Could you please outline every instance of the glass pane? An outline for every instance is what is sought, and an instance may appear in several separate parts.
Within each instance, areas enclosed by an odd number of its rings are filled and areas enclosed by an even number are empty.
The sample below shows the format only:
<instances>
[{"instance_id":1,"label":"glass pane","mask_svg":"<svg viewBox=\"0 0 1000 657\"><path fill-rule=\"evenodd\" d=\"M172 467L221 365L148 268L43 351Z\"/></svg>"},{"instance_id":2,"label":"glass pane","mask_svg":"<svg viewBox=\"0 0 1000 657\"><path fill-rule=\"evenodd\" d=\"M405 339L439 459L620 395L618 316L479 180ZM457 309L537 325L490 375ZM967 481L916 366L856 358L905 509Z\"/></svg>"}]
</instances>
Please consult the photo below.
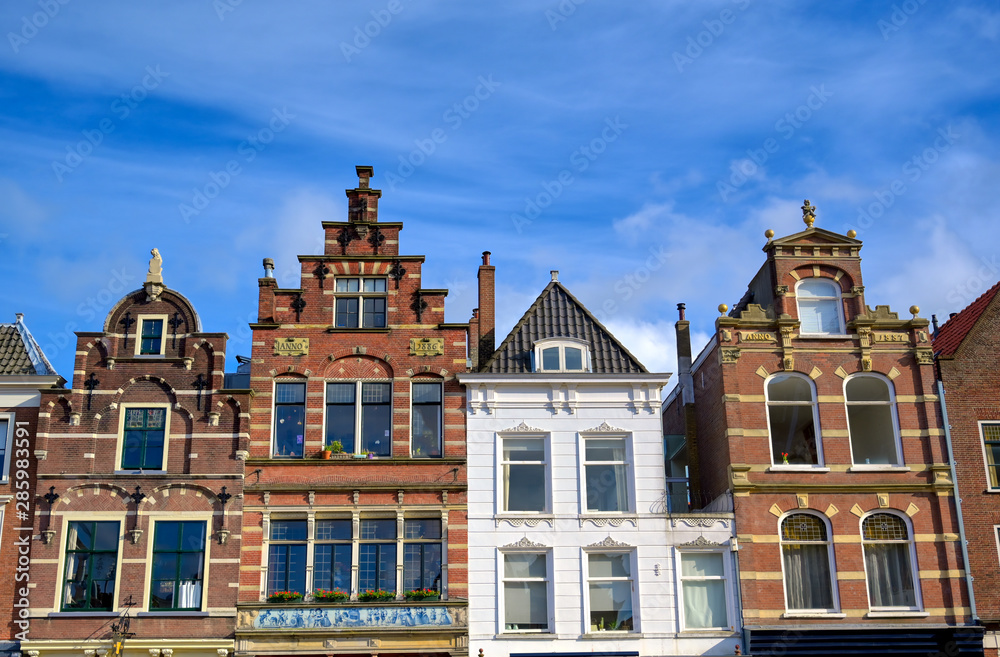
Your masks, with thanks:
<instances>
[{"instance_id":1,"label":"glass pane","mask_svg":"<svg viewBox=\"0 0 1000 657\"><path fill-rule=\"evenodd\" d=\"M108 579L113 580L116 570L117 554L105 553L98 553L91 555L89 560L90 570L90 576L95 579Z\"/></svg>"},{"instance_id":2,"label":"glass pane","mask_svg":"<svg viewBox=\"0 0 1000 657\"><path fill-rule=\"evenodd\" d=\"M566 347L565 350L565 369L574 371L583 369L583 353L581 349Z\"/></svg>"},{"instance_id":3,"label":"glass pane","mask_svg":"<svg viewBox=\"0 0 1000 657\"><path fill-rule=\"evenodd\" d=\"M511 511L544 511L546 504L546 474L544 465L507 464L503 465L504 480L504 510Z\"/></svg>"},{"instance_id":4,"label":"glass pane","mask_svg":"<svg viewBox=\"0 0 1000 657\"><path fill-rule=\"evenodd\" d=\"M132 408L126 410L125 429L141 428L144 426L145 418L145 409L140 409Z\"/></svg>"},{"instance_id":5,"label":"glass pane","mask_svg":"<svg viewBox=\"0 0 1000 657\"><path fill-rule=\"evenodd\" d=\"M273 540L286 540L305 541L307 537L307 522L304 520L273 520L271 524L270 538Z\"/></svg>"},{"instance_id":6,"label":"glass pane","mask_svg":"<svg viewBox=\"0 0 1000 657\"><path fill-rule=\"evenodd\" d=\"M298 405L278 406L275 410L275 455L280 456L302 456L304 447L304 429L305 411L304 406Z\"/></svg>"},{"instance_id":7,"label":"glass pane","mask_svg":"<svg viewBox=\"0 0 1000 657\"><path fill-rule=\"evenodd\" d=\"M813 333L822 334L835 334L840 333L840 300L820 300L798 299L799 318L801 323L800 332L807 334Z\"/></svg>"},{"instance_id":8,"label":"glass pane","mask_svg":"<svg viewBox=\"0 0 1000 657\"><path fill-rule=\"evenodd\" d=\"M90 608L94 609L111 610L114 603L114 578L103 580L93 580L90 587Z\"/></svg>"},{"instance_id":9,"label":"glass pane","mask_svg":"<svg viewBox=\"0 0 1000 657\"><path fill-rule=\"evenodd\" d=\"M879 378L870 376L856 376L847 381L846 388L847 401L879 401L890 402L890 397L888 384Z\"/></svg>"},{"instance_id":10,"label":"glass pane","mask_svg":"<svg viewBox=\"0 0 1000 657\"><path fill-rule=\"evenodd\" d=\"M586 465L586 481L587 509L591 511L612 512L628 511L628 502L625 465L620 464Z\"/></svg>"},{"instance_id":11,"label":"glass pane","mask_svg":"<svg viewBox=\"0 0 1000 657\"><path fill-rule=\"evenodd\" d=\"M528 554L508 554L504 555L504 574L505 578L541 578L543 579L547 577L546 563L546 554L538 553L530 553Z\"/></svg>"},{"instance_id":12,"label":"glass pane","mask_svg":"<svg viewBox=\"0 0 1000 657\"><path fill-rule=\"evenodd\" d=\"M682 555L681 559L682 565L682 577L724 577L724 572L723 555L718 553L689 553Z\"/></svg>"},{"instance_id":13,"label":"glass pane","mask_svg":"<svg viewBox=\"0 0 1000 657\"><path fill-rule=\"evenodd\" d=\"M551 347L542 350L542 370L556 370L560 369L559 356L559 347Z\"/></svg>"},{"instance_id":14,"label":"glass pane","mask_svg":"<svg viewBox=\"0 0 1000 657\"><path fill-rule=\"evenodd\" d=\"M854 464L898 464L895 435L895 430L892 418L890 405L848 405L847 411L853 460Z\"/></svg>"},{"instance_id":15,"label":"glass pane","mask_svg":"<svg viewBox=\"0 0 1000 657\"><path fill-rule=\"evenodd\" d=\"M90 550L94 549L94 523L84 522L73 522L69 524L69 536L67 546L67 550Z\"/></svg>"},{"instance_id":16,"label":"glass pane","mask_svg":"<svg viewBox=\"0 0 1000 657\"><path fill-rule=\"evenodd\" d=\"M782 523L782 540L798 542L809 541L827 541L827 533L825 523L817 517L809 514L797 514L787 517Z\"/></svg>"},{"instance_id":17,"label":"glass pane","mask_svg":"<svg viewBox=\"0 0 1000 657\"><path fill-rule=\"evenodd\" d=\"M143 435L143 431L126 431L123 443L122 469L140 469L142 465L142 457Z\"/></svg>"},{"instance_id":18,"label":"glass pane","mask_svg":"<svg viewBox=\"0 0 1000 657\"><path fill-rule=\"evenodd\" d=\"M200 580L204 577L203 569L204 561L202 553L185 553L180 555L179 560L178 578L182 580Z\"/></svg>"},{"instance_id":19,"label":"glass pane","mask_svg":"<svg viewBox=\"0 0 1000 657\"><path fill-rule=\"evenodd\" d=\"M667 483L669 513L687 513L689 510L689 493L687 481L673 481Z\"/></svg>"},{"instance_id":20,"label":"glass pane","mask_svg":"<svg viewBox=\"0 0 1000 657\"><path fill-rule=\"evenodd\" d=\"M177 550L180 544L181 530L181 523L177 522L159 522L155 523L154 551L173 550Z\"/></svg>"},{"instance_id":21,"label":"glass pane","mask_svg":"<svg viewBox=\"0 0 1000 657\"><path fill-rule=\"evenodd\" d=\"M396 539L396 520L392 519L382 519L376 520L373 519L369 520L361 520L360 527L360 538L363 540L371 540L392 539Z\"/></svg>"},{"instance_id":22,"label":"glass pane","mask_svg":"<svg viewBox=\"0 0 1000 657\"><path fill-rule=\"evenodd\" d=\"M95 529L94 550L117 552L119 540L119 523L115 522L95 522Z\"/></svg>"},{"instance_id":23,"label":"glass pane","mask_svg":"<svg viewBox=\"0 0 1000 657\"><path fill-rule=\"evenodd\" d=\"M839 297L840 289L838 285L828 280L817 278L810 278L800 282L796 289L796 293L797 297Z\"/></svg>"},{"instance_id":24,"label":"glass pane","mask_svg":"<svg viewBox=\"0 0 1000 657\"><path fill-rule=\"evenodd\" d=\"M377 278L379 279L364 279L364 292L386 292L386 279Z\"/></svg>"},{"instance_id":25,"label":"glass pane","mask_svg":"<svg viewBox=\"0 0 1000 657\"><path fill-rule=\"evenodd\" d=\"M355 278L338 278L337 281L336 292L359 292L359 279Z\"/></svg>"},{"instance_id":26,"label":"glass pane","mask_svg":"<svg viewBox=\"0 0 1000 657\"><path fill-rule=\"evenodd\" d=\"M909 544L866 544L864 548L865 554L865 562L872 607L915 607L916 603L910 561Z\"/></svg>"},{"instance_id":27,"label":"glass pane","mask_svg":"<svg viewBox=\"0 0 1000 657\"><path fill-rule=\"evenodd\" d=\"M356 385L353 383L331 383L327 385L327 403L340 404L354 404L356 393Z\"/></svg>"},{"instance_id":28,"label":"glass pane","mask_svg":"<svg viewBox=\"0 0 1000 657\"><path fill-rule=\"evenodd\" d=\"M720 580L710 580L708 581L693 581L683 582L682 587L684 599L685 627L689 629L708 628L719 628L728 627L726 607L725 584Z\"/></svg>"},{"instance_id":29,"label":"glass pane","mask_svg":"<svg viewBox=\"0 0 1000 657\"><path fill-rule=\"evenodd\" d=\"M159 408L154 408L150 409L145 409L146 419L146 427L150 429L160 429L164 428L165 416L165 409Z\"/></svg>"},{"instance_id":30,"label":"glass pane","mask_svg":"<svg viewBox=\"0 0 1000 657\"><path fill-rule=\"evenodd\" d=\"M166 579L173 580L177 575L178 559L176 553L163 553L154 555L152 570L152 579Z\"/></svg>"},{"instance_id":31,"label":"glass pane","mask_svg":"<svg viewBox=\"0 0 1000 657\"><path fill-rule=\"evenodd\" d=\"M630 581L617 581L613 582L593 582L589 583L590 599L590 622L591 630L600 631L625 631L633 629L632 616L632 587Z\"/></svg>"},{"instance_id":32,"label":"glass pane","mask_svg":"<svg viewBox=\"0 0 1000 657\"><path fill-rule=\"evenodd\" d=\"M441 521L434 519L414 519L404 521L404 538L409 539L441 539Z\"/></svg>"},{"instance_id":33,"label":"glass pane","mask_svg":"<svg viewBox=\"0 0 1000 657\"><path fill-rule=\"evenodd\" d=\"M363 327L375 327L377 328L386 326L386 298L368 298L364 300L364 310Z\"/></svg>"},{"instance_id":34,"label":"glass pane","mask_svg":"<svg viewBox=\"0 0 1000 657\"><path fill-rule=\"evenodd\" d=\"M548 630L547 593L546 582L504 582L505 612L505 630Z\"/></svg>"},{"instance_id":35,"label":"glass pane","mask_svg":"<svg viewBox=\"0 0 1000 657\"><path fill-rule=\"evenodd\" d=\"M782 547L784 562L784 573L788 609L830 609L834 608L828 547L824 545L796 544L786 545Z\"/></svg>"},{"instance_id":36,"label":"glass pane","mask_svg":"<svg viewBox=\"0 0 1000 657\"><path fill-rule=\"evenodd\" d=\"M206 532L206 526L204 522L184 522L182 529L181 549L187 551L200 551L204 549Z\"/></svg>"},{"instance_id":37,"label":"glass pane","mask_svg":"<svg viewBox=\"0 0 1000 657\"><path fill-rule=\"evenodd\" d=\"M441 408L439 404L431 405L415 405L412 409L412 424L411 443L412 457L436 457L441 456Z\"/></svg>"},{"instance_id":38,"label":"glass pane","mask_svg":"<svg viewBox=\"0 0 1000 657\"><path fill-rule=\"evenodd\" d=\"M305 399L305 384L299 383L286 383L275 385L275 401L282 404L289 403L302 403Z\"/></svg>"},{"instance_id":39,"label":"glass pane","mask_svg":"<svg viewBox=\"0 0 1000 657\"><path fill-rule=\"evenodd\" d=\"M174 608L175 580L171 578L167 580L153 580L151 588L150 607L157 609L170 609Z\"/></svg>"},{"instance_id":40,"label":"glass pane","mask_svg":"<svg viewBox=\"0 0 1000 657\"><path fill-rule=\"evenodd\" d=\"M381 456L390 456L392 449L392 444L390 432L391 426L391 406L387 403L377 405L363 405L362 410L362 450Z\"/></svg>"},{"instance_id":41,"label":"glass pane","mask_svg":"<svg viewBox=\"0 0 1000 657\"><path fill-rule=\"evenodd\" d=\"M589 439L585 441L586 449L586 461L625 461L625 439L598 440Z\"/></svg>"},{"instance_id":42,"label":"glass pane","mask_svg":"<svg viewBox=\"0 0 1000 657\"><path fill-rule=\"evenodd\" d=\"M336 300L336 309L335 326L339 328L358 328L358 298L340 298Z\"/></svg>"},{"instance_id":43,"label":"glass pane","mask_svg":"<svg viewBox=\"0 0 1000 657\"><path fill-rule=\"evenodd\" d=\"M315 548L315 562L314 589L334 590L344 592L350 592L351 578L351 545L317 544Z\"/></svg>"},{"instance_id":44,"label":"glass pane","mask_svg":"<svg viewBox=\"0 0 1000 657\"><path fill-rule=\"evenodd\" d=\"M307 550L305 545L292 544L284 547L288 547L288 570L286 590L296 592L305 593L306 558Z\"/></svg>"},{"instance_id":45,"label":"glass pane","mask_svg":"<svg viewBox=\"0 0 1000 657\"><path fill-rule=\"evenodd\" d=\"M790 401L813 402L813 397L812 387L805 379L798 376L779 375L773 378L768 384L768 401Z\"/></svg>"},{"instance_id":46,"label":"glass pane","mask_svg":"<svg viewBox=\"0 0 1000 657\"><path fill-rule=\"evenodd\" d=\"M812 405L794 405L782 406L770 405L769 409L771 438L774 463L778 464L783 463L786 457L789 464L818 464L818 458Z\"/></svg>"},{"instance_id":47,"label":"glass pane","mask_svg":"<svg viewBox=\"0 0 1000 657\"><path fill-rule=\"evenodd\" d=\"M588 557L588 564L589 574L591 578L630 577L631 565L630 555L626 554L590 554Z\"/></svg>"},{"instance_id":48,"label":"glass pane","mask_svg":"<svg viewBox=\"0 0 1000 657\"><path fill-rule=\"evenodd\" d=\"M505 438L503 441L503 457L505 461L544 461L544 439L525 439Z\"/></svg>"},{"instance_id":49,"label":"glass pane","mask_svg":"<svg viewBox=\"0 0 1000 657\"><path fill-rule=\"evenodd\" d=\"M862 523L863 540L882 541L900 541L909 539L908 529L905 522L896 515L882 513L869 516Z\"/></svg>"},{"instance_id":50,"label":"glass pane","mask_svg":"<svg viewBox=\"0 0 1000 657\"><path fill-rule=\"evenodd\" d=\"M362 400L363 404L378 403L383 403L387 404L391 403L392 387L391 383L362 383Z\"/></svg>"},{"instance_id":51,"label":"glass pane","mask_svg":"<svg viewBox=\"0 0 1000 657\"><path fill-rule=\"evenodd\" d=\"M327 405L327 412L326 445L339 440L345 453L355 453L355 405Z\"/></svg>"},{"instance_id":52,"label":"glass pane","mask_svg":"<svg viewBox=\"0 0 1000 657\"><path fill-rule=\"evenodd\" d=\"M412 387L412 399L413 403L432 403L441 401L441 384L437 383L414 383Z\"/></svg>"},{"instance_id":53,"label":"glass pane","mask_svg":"<svg viewBox=\"0 0 1000 657\"><path fill-rule=\"evenodd\" d=\"M352 540L352 521L348 519L337 519L333 520L316 520L316 540Z\"/></svg>"}]
</instances>

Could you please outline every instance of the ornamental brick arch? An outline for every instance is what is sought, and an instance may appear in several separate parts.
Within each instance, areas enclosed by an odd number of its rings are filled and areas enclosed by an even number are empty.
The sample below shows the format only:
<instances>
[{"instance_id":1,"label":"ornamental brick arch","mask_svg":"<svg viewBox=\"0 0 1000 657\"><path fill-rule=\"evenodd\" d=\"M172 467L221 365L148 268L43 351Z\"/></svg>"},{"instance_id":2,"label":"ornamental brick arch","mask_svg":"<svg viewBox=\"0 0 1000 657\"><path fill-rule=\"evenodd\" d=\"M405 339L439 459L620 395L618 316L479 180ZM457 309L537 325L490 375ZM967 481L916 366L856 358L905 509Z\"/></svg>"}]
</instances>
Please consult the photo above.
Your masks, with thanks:
<instances>
[{"instance_id":1,"label":"ornamental brick arch","mask_svg":"<svg viewBox=\"0 0 1000 657\"><path fill-rule=\"evenodd\" d=\"M126 507L133 502L129 496L131 492L120 486L106 483L87 482L79 485L71 486L64 491L59 491L57 487L55 492L60 494L60 498L55 506L54 510L98 512L103 511L124 512Z\"/></svg>"},{"instance_id":2,"label":"ornamental brick arch","mask_svg":"<svg viewBox=\"0 0 1000 657\"><path fill-rule=\"evenodd\" d=\"M845 270L832 265L811 263L801 265L790 271L784 282L792 290L798 281L810 278L824 278L839 285L842 294L850 292L855 285L854 277Z\"/></svg>"},{"instance_id":3,"label":"ornamental brick arch","mask_svg":"<svg viewBox=\"0 0 1000 657\"><path fill-rule=\"evenodd\" d=\"M358 354L340 358L329 363L324 369L323 378L328 379L376 380L393 379L394 371L391 365L384 360L371 356Z\"/></svg>"},{"instance_id":4,"label":"ornamental brick arch","mask_svg":"<svg viewBox=\"0 0 1000 657\"><path fill-rule=\"evenodd\" d=\"M107 360L110 355L110 349L106 338L101 337L89 342L84 346L82 358L84 365L83 370L90 371L106 367Z\"/></svg>"}]
</instances>

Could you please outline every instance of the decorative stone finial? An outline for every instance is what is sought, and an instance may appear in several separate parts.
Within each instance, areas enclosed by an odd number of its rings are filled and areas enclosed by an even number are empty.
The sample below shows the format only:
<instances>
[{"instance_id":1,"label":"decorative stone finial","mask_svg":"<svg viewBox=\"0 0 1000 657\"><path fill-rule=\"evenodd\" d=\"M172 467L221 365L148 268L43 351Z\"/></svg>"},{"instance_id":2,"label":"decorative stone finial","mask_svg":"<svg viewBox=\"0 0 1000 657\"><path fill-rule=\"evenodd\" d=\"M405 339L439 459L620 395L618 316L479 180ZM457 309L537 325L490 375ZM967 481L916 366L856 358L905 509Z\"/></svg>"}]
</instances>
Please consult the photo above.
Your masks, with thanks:
<instances>
[{"instance_id":1,"label":"decorative stone finial","mask_svg":"<svg viewBox=\"0 0 1000 657\"><path fill-rule=\"evenodd\" d=\"M551 272L550 270L551 280L552 282L558 281L559 271L557 270L552 270Z\"/></svg>"},{"instance_id":2,"label":"decorative stone finial","mask_svg":"<svg viewBox=\"0 0 1000 657\"><path fill-rule=\"evenodd\" d=\"M852 229L847 232L847 236L852 239L856 238L858 232Z\"/></svg>"},{"instance_id":3,"label":"decorative stone finial","mask_svg":"<svg viewBox=\"0 0 1000 657\"><path fill-rule=\"evenodd\" d=\"M775 231L771 229L767 229L764 234L767 239L770 240L775 236Z\"/></svg>"},{"instance_id":4,"label":"decorative stone finial","mask_svg":"<svg viewBox=\"0 0 1000 657\"><path fill-rule=\"evenodd\" d=\"M727 304L721 304L718 306L718 310L723 317L727 312L728 312L729 308Z\"/></svg>"},{"instance_id":5,"label":"decorative stone finial","mask_svg":"<svg viewBox=\"0 0 1000 657\"><path fill-rule=\"evenodd\" d=\"M815 207L811 205L809 200L807 198L801 208L803 212L803 220L808 229L812 229L815 221Z\"/></svg>"},{"instance_id":6,"label":"decorative stone finial","mask_svg":"<svg viewBox=\"0 0 1000 657\"><path fill-rule=\"evenodd\" d=\"M920 310L919 306L915 305L912 305L909 309L909 311L913 316L915 319L919 314Z\"/></svg>"},{"instance_id":7,"label":"decorative stone finial","mask_svg":"<svg viewBox=\"0 0 1000 657\"><path fill-rule=\"evenodd\" d=\"M145 282L163 284L162 269L162 258L157 248L152 248L151 253L152 257L149 262L149 268Z\"/></svg>"}]
</instances>

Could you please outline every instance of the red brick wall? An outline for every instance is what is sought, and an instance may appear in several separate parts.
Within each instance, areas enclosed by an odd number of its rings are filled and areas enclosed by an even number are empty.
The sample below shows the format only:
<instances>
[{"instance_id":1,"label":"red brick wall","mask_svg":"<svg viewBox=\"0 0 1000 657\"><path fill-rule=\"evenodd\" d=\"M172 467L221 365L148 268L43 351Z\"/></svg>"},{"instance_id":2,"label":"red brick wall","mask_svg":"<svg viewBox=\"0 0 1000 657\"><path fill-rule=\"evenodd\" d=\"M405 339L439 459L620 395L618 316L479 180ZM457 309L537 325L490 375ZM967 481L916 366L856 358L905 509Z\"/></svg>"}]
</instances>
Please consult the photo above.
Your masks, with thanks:
<instances>
[{"instance_id":1,"label":"red brick wall","mask_svg":"<svg viewBox=\"0 0 1000 657\"><path fill-rule=\"evenodd\" d=\"M22 599L22 593L27 592L30 602L34 592L28 588L31 574L24 561L32 548L29 531L17 531L18 527L32 527L32 517L38 515L39 507L34 491L36 472L34 452L37 429L38 409L33 407L0 408L1 413L14 413L11 422L15 428L11 450L6 454L8 483L0 486L0 496L12 496L12 500L3 507L3 522L0 531L0 572L8 574L0 579L0 600L15 603ZM19 614L20 609L12 607L12 615L6 615L0 629L0 640L11 640L24 629L14 625L14 621L23 621ZM27 472L27 480L17 477L19 470ZM18 513L28 513L26 520L19 518ZM26 545L18 544L25 539ZM26 464L27 468L17 467ZM6 441L6 434L1 438Z\"/></svg>"}]
</instances>

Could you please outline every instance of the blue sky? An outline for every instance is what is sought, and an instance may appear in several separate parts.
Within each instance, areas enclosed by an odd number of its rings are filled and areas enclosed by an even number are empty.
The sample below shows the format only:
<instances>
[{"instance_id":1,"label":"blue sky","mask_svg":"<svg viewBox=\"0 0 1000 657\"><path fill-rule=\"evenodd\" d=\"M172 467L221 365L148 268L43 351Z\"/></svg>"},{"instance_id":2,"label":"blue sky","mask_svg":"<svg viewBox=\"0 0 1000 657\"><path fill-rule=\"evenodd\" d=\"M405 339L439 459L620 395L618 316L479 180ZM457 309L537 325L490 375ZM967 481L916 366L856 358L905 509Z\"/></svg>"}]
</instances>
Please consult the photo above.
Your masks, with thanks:
<instances>
[{"instance_id":1,"label":"blue sky","mask_svg":"<svg viewBox=\"0 0 1000 657\"><path fill-rule=\"evenodd\" d=\"M558 268L561 280L653 371L673 371L675 305L686 301L698 349L710 333L718 304L736 302L761 263L766 228L783 235L800 231L802 199L811 199L821 228L860 232L867 300L904 313L912 303L943 318L965 306L1000 277L995 187L1000 173L1000 2L764 2L757 0L610 3L587 0L486 3L397 1L318 2L6 0L0 13L0 247L9 282L0 291L0 322L20 312L60 373L72 377L72 331L96 331L115 300L142 282L152 246L163 254L165 282L193 300L206 330L230 333L229 368L237 353L248 354L262 257L274 257L282 286L298 287L296 254L319 251L320 221L346 217L345 188L355 186L354 165L374 165L382 220L404 221L403 251L427 255L424 285L449 288L448 321L466 322L475 304L475 275L481 251L490 250L497 268L499 330L506 333Z\"/></svg>"}]
</instances>

